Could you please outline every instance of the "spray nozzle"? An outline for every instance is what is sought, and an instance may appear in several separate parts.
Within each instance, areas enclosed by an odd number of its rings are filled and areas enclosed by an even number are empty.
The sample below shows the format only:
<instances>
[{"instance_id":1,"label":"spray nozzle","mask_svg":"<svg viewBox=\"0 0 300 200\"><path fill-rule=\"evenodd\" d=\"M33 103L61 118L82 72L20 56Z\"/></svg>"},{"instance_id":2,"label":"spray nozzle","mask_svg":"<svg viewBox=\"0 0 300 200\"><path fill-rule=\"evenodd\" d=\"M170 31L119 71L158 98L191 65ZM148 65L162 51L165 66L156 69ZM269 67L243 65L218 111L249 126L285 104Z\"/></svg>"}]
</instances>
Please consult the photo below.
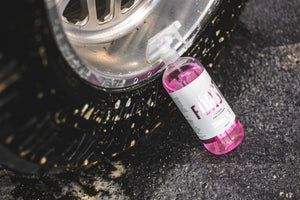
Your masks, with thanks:
<instances>
[{"instance_id":1,"label":"spray nozzle","mask_svg":"<svg viewBox=\"0 0 300 200\"><path fill-rule=\"evenodd\" d=\"M181 26L180 21L176 21L164 29L148 40L147 48L146 53L146 58L149 64L154 64L157 62L161 59L164 63L166 66L176 61L179 57L179 56L176 50L180 48L179 47L183 45L185 46L186 42L183 38L178 31L178 30Z\"/></svg>"}]
</instances>

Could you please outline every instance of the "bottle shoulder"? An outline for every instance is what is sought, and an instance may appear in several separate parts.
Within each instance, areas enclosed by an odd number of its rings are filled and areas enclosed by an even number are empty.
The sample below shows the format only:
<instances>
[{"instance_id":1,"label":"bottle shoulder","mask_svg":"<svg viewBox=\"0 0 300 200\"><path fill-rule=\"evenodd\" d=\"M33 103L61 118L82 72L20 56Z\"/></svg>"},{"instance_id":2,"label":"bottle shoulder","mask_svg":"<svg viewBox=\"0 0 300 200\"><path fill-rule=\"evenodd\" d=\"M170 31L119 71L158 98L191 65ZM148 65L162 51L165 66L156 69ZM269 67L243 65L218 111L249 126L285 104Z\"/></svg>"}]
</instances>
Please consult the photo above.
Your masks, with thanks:
<instances>
[{"instance_id":1,"label":"bottle shoulder","mask_svg":"<svg viewBox=\"0 0 300 200\"><path fill-rule=\"evenodd\" d=\"M163 75L163 84L165 88L168 92L169 93L176 91L186 86L187 85L199 76L205 70L202 64L197 60L191 57L181 57L173 63L168 66Z\"/></svg>"}]
</instances>

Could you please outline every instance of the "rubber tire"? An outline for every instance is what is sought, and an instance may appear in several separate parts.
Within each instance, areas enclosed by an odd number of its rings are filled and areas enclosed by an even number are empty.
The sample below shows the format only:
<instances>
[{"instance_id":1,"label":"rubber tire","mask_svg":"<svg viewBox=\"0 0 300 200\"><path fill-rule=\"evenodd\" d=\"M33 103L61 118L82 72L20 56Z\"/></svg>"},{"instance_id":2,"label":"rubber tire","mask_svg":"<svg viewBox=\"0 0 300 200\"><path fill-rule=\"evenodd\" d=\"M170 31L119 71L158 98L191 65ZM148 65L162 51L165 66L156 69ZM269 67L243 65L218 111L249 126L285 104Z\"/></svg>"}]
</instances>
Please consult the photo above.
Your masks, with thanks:
<instances>
[{"instance_id":1,"label":"rubber tire","mask_svg":"<svg viewBox=\"0 0 300 200\"><path fill-rule=\"evenodd\" d=\"M110 159L117 156L122 152L132 147L147 135L152 133L163 124L169 114L176 108L162 87L161 77L149 80L146 85L123 92L113 93L105 92L93 87L82 80L72 71L60 53L51 33L44 6L43 1L31 0L18 2L17 9L13 3L2 8L3 19L10 19L5 21L1 31L0 64L0 162L6 166L23 173L40 173L61 171L59 169L95 164L103 159ZM196 41L186 54L197 58L205 65L211 67L233 31L233 26L245 3L243 0L223 0L211 17L210 22L202 32L198 34Z\"/></svg>"}]
</instances>

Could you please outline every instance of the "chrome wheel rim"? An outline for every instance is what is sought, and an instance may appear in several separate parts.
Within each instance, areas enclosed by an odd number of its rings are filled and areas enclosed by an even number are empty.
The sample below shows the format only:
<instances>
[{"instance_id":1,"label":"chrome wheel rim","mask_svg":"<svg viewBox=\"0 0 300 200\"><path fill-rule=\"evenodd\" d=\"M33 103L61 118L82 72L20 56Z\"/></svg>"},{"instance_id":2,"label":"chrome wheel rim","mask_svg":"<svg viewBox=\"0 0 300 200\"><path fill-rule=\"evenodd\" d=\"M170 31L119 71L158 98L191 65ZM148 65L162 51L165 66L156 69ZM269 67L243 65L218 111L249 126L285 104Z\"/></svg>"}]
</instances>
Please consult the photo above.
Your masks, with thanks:
<instances>
[{"instance_id":1,"label":"chrome wheel rim","mask_svg":"<svg viewBox=\"0 0 300 200\"><path fill-rule=\"evenodd\" d=\"M196 36L203 28L209 20L211 15L218 5L220 0L196 0L186 1L176 0L172 1L162 0L108 0L104 1L96 0L45 0L47 7L52 28L59 48L70 66L80 77L103 90L127 90L142 83L147 83L147 80L157 76L165 68L159 59L155 62L149 63L146 57L147 41L168 26L178 20L182 25L179 32L186 42L185 46L174 44L175 49L180 56L191 46ZM77 6L77 11L73 8Z\"/></svg>"}]
</instances>

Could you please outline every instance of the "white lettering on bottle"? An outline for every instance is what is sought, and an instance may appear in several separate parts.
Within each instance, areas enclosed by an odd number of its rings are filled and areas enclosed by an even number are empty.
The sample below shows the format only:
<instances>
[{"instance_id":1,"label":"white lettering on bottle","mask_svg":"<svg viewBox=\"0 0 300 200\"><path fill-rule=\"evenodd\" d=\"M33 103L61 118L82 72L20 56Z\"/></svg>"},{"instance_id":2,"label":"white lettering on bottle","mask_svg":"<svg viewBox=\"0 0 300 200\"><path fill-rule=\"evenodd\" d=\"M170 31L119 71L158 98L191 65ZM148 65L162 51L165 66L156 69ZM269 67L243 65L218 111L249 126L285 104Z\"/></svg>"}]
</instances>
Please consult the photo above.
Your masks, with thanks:
<instances>
[{"instance_id":1,"label":"white lettering on bottle","mask_svg":"<svg viewBox=\"0 0 300 200\"><path fill-rule=\"evenodd\" d=\"M200 121L201 117L198 114L199 110L206 115L209 115L216 110L223 101L221 96L217 89L215 87L213 82L212 82L208 91L205 92L202 96L198 96L195 98L195 102L196 102L191 108L193 112ZM199 109L197 111L196 107Z\"/></svg>"}]
</instances>

